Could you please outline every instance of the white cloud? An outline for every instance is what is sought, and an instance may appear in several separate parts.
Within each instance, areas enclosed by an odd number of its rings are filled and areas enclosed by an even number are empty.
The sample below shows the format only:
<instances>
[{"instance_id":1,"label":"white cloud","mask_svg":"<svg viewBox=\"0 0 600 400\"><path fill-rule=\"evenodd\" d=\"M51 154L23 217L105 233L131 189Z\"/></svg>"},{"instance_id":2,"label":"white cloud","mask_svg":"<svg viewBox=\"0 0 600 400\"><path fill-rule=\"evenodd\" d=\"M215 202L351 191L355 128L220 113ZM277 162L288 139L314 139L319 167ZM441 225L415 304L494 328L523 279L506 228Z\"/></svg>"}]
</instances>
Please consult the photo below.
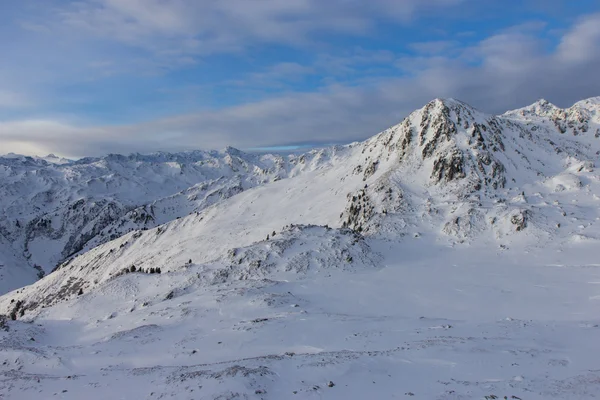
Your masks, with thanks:
<instances>
[{"instance_id":1,"label":"white cloud","mask_svg":"<svg viewBox=\"0 0 600 400\"><path fill-rule=\"evenodd\" d=\"M600 47L600 13L582 18L579 23L571 31L564 35L558 49L557 55L560 59L568 62L579 63L584 62L590 58L598 54Z\"/></svg>"},{"instance_id":2,"label":"white cloud","mask_svg":"<svg viewBox=\"0 0 600 400\"><path fill-rule=\"evenodd\" d=\"M407 21L419 11L459 4L465 0L373 0L369 2L349 0L166 0L89 0L77 2L60 12L61 23L76 29L81 32L115 40L164 54L203 54L244 50L246 45L258 42L294 44L307 44L315 34L326 32L353 34L363 34L374 28L376 17L398 21Z\"/></svg>"}]
</instances>

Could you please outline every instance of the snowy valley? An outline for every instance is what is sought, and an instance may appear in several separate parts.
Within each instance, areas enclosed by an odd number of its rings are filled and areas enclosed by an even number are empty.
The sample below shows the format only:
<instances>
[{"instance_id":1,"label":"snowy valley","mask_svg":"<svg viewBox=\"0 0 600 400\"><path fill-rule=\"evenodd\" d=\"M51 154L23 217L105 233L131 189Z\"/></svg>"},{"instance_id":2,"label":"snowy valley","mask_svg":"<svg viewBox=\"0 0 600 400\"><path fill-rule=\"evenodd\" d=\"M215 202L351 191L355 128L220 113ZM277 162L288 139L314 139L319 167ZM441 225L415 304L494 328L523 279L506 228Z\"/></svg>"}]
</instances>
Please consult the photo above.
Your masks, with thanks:
<instances>
[{"instance_id":1,"label":"snowy valley","mask_svg":"<svg viewBox=\"0 0 600 400\"><path fill-rule=\"evenodd\" d=\"M0 158L0 313L4 314L0 336L0 397L24 399L136 398L159 399L503 399L579 399L600 397L600 364L593 355L599 350L600 252L600 100L597 96L563 110L545 101L500 115L487 115L455 99L436 99L387 130L363 142L315 150L300 155L250 154L228 147L225 151L118 155L72 161L52 156L41 158L11 155Z\"/></svg>"}]
</instances>

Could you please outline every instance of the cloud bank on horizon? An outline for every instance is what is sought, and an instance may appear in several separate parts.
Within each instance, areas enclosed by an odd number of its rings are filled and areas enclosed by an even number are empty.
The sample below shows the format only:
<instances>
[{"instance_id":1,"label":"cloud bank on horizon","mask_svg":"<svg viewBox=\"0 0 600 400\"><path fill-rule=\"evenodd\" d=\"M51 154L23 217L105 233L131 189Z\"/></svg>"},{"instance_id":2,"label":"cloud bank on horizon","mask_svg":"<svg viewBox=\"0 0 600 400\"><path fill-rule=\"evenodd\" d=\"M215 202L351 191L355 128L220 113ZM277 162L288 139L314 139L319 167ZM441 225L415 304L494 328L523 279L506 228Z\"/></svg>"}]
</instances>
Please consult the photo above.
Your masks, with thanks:
<instances>
[{"instance_id":1,"label":"cloud bank on horizon","mask_svg":"<svg viewBox=\"0 0 600 400\"><path fill-rule=\"evenodd\" d=\"M11 152L26 154L54 153L72 157L118 153L220 148L230 145L241 149L346 142L363 139L388 127L435 97L455 97L487 112L497 113L527 105L542 97L562 107L581 99L600 95L600 6L596 0L580 0L575 4L566 0L402 0L218 0L24 0L0 3L0 46L4 51L0 67L0 154Z\"/></svg>"}]
</instances>

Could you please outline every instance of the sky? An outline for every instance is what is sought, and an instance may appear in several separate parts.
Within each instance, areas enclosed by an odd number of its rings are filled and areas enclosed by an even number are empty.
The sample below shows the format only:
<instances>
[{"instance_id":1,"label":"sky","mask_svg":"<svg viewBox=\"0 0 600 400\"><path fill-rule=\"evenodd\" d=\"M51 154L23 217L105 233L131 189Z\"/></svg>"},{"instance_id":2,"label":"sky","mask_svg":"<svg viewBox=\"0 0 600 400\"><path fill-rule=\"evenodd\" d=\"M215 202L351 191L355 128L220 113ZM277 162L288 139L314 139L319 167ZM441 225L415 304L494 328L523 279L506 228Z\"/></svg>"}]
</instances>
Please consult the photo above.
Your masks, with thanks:
<instances>
[{"instance_id":1,"label":"sky","mask_svg":"<svg viewBox=\"0 0 600 400\"><path fill-rule=\"evenodd\" d=\"M0 0L0 152L43 155L50 153L70 157L97 156L113 153L220 149L230 145L242 149L289 148L361 141L401 121L406 115L435 98L455 97L487 113L502 113L544 98L564 108L579 100L600 95L600 0L161 0Z\"/></svg>"}]
</instances>

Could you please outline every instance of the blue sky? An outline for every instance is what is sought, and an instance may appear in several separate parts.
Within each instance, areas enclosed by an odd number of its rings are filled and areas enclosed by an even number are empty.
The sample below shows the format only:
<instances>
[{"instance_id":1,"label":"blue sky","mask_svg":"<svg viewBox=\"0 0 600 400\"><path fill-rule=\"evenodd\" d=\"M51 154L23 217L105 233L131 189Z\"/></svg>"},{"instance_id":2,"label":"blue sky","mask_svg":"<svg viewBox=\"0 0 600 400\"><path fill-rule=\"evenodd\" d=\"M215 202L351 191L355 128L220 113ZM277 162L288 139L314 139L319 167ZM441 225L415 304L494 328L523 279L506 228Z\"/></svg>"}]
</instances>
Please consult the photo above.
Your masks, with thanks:
<instances>
[{"instance_id":1,"label":"blue sky","mask_svg":"<svg viewBox=\"0 0 600 400\"><path fill-rule=\"evenodd\" d=\"M580 99L600 95L600 3L596 0L486 0L77 0L5 0L0 2L0 153L42 154L51 152L73 157L119 153L224 148L227 144L243 149L305 144L340 143L364 139L400 121L408 113L436 97L455 97L487 112L497 113L526 105L542 97L564 107Z\"/></svg>"}]
</instances>

